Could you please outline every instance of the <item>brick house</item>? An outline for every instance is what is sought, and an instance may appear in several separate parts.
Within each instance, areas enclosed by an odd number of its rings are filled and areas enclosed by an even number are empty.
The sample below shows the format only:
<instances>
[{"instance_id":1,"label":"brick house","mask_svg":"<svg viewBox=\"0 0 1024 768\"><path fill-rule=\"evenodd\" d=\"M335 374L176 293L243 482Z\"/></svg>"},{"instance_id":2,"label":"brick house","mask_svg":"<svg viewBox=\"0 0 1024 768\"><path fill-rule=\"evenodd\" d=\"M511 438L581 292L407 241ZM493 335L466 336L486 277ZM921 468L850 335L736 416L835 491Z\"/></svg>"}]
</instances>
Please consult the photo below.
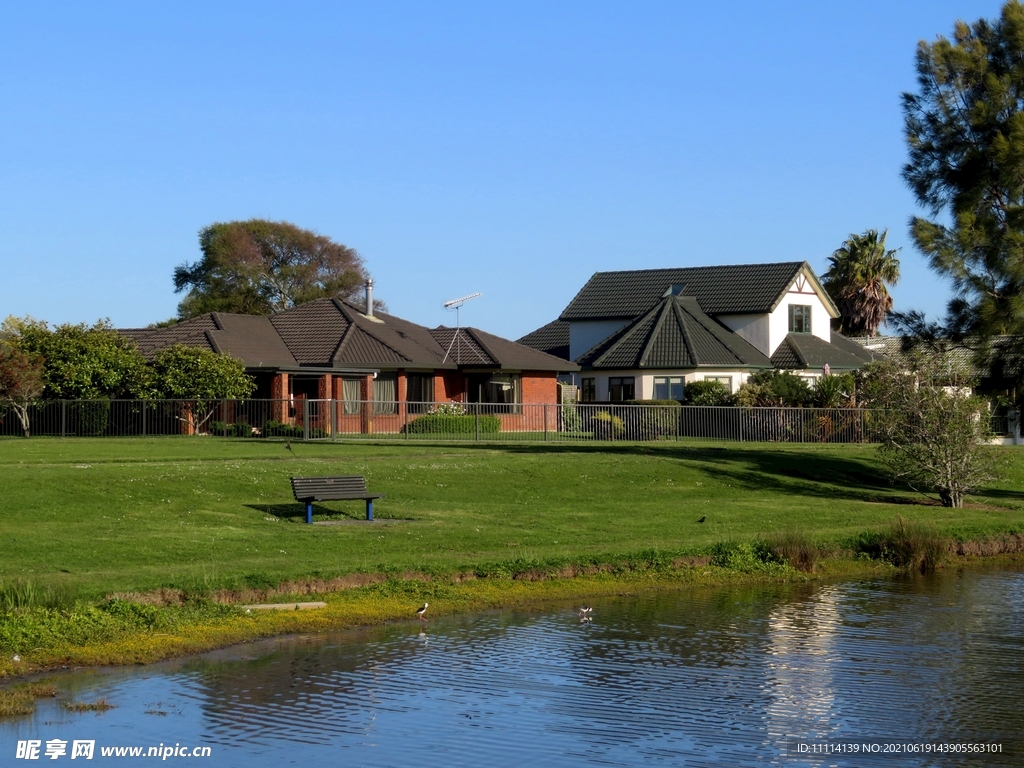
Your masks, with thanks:
<instances>
[{"instance_id":1,"label":"brick house","mask_svg":"<svg viewBox=\"0 0 1024 768\"><path fill-rule=\"evenodd\" d=\"M457 403L497 416L510 426L522 414L522 405L557 403L557 374L579 370L572 362L473 328L426 327L338 299L318 299L267 317L211 312L168 327L123 330L146 356L175 343L204 348L240 359L258 384L252 399L272 400L273 420L296 424L307 412L323 430L367 433L399 431L409 418L426 413L433 403ZM336 422L331 424L323 401L330 401Z\"/></svg>"},{"instance_id":2,"label":"brick house","mask_svg":"<svg viewBox=\"0 0 1024 768\"><path fill-rule=\"evenodd\" d=\"M519 343L580 364L579 382L582 401L620 401L634 399L681 399L687 382L716 379L734 393L754 371L772 369L788 370L809 380L822 376L826 364L833 372L857 370L876 356L860 345L831 330L831 321L840 314L807 262L780 263L605 272L595 273L556 320L519 339Z\"/></svg>"}]
</instances>

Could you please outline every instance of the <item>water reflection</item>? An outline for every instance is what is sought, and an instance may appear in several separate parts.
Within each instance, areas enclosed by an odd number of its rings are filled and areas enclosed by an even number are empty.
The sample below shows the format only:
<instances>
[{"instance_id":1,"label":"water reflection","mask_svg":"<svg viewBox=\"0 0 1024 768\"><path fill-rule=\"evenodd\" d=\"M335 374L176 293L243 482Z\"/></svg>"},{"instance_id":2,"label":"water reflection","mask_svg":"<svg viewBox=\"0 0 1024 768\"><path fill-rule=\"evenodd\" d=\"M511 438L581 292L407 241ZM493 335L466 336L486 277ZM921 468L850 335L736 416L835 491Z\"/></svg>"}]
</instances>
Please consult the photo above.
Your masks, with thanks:
<instances>
[{"instance_id":1,"label":"water reflection","mask_svg":"<svg viewBox=\"0 0 1024 768\"><path fill-rule=\"evenodd\" d=\"M13 756L16 739L95 738L98 745L176 743L213 745L212 765L342 764L377 765L657 764L716 765L872 765L866 759L786 757L787 737L1011 740L1024 731L1018 693L1024 680L1024 573L949 574L935 578L650 595L595 602L586 622L575 605L556 606L545 611L434 619L428 627L405 624L322 637L298 637L153 667L66 676L61 685L80 699L107 698L119 707L101 716L68 714L45 702L34 717L0 726L0 763ZM883 765L954 765L957 759L880 758ZM984 757L985 766L1022 764L1024 757Z\"/></svg>"}]
</instances>

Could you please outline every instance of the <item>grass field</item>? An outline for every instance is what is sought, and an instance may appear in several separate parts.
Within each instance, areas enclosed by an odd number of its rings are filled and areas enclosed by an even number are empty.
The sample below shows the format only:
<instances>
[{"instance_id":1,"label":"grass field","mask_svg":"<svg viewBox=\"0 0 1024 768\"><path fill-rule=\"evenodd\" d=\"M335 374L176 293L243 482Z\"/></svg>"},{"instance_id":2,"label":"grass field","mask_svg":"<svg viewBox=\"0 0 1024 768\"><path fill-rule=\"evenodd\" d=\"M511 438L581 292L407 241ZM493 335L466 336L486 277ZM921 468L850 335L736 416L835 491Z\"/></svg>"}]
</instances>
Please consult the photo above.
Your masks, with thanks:
<instances>
[{"instance_id":1,"label":"grass field","mask_svg":"<svg viewBox=\"0 0 1024 768\"><path fill-rule=\"evenodd\" d=\"M527 562L548 563L563 559L623 557L646 550L697 553L720 541L749 541L772 532L798 529L821 543L840 543L860 533L887 527L897 515L930 523L941 534L967 538L1024 530L1024 450L993 447L1007 461L1004 478L977 493L963 510L942 509L915 492L889 486L872 446L747 444L559 445L293 444L291 453L280 443L210 438L0 440L0 579L29 579L41 585L68 583L83 597L164 587L265 587L287 579L339 576L356 572L449 572ZM291 499L290 475L364 474L372 491L385 494L375 509L380 525L303 526L303 508ZM363 516L362 502L318 504L317 519L358 520Z\"/></svg>"}]
</instances>

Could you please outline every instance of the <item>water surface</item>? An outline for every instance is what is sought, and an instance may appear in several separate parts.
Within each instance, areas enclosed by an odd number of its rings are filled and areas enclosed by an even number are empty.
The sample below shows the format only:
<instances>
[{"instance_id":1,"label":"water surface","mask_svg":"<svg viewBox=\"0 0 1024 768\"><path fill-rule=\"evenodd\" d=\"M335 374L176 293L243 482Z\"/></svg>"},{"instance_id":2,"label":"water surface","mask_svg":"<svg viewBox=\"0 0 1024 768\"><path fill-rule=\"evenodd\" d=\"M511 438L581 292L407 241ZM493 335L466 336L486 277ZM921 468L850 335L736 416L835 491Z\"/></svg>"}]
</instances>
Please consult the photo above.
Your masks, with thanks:
<instances>
[{"instance_id":1,"label":"water surface","mask_svg":"<svg viewBox=\"0 0 1024 768\"><path fill-rule=\"evenodd\" d=\"M549 605L537 611L434 618L425 628L415 622L325 636L288 638L148 667L73 673L60 677L59 687L78 702L105 698L117 707L103 714L72 714L44 700L34 716L0 724L0 765L30 764L14 758L19 739L95 739L97 762L119 762L99 755L100 746L209 745L212 757L187 761L212 766L347 765L674 765L713 766L782 765L1024 765L1024 698L1024 572L994 571L900 579L655 594L594 601L592 623L581 622L573 605ZM1004 753L980 756L794 755L795 739L1002 742Z\"/></svg>"}]
</instances>

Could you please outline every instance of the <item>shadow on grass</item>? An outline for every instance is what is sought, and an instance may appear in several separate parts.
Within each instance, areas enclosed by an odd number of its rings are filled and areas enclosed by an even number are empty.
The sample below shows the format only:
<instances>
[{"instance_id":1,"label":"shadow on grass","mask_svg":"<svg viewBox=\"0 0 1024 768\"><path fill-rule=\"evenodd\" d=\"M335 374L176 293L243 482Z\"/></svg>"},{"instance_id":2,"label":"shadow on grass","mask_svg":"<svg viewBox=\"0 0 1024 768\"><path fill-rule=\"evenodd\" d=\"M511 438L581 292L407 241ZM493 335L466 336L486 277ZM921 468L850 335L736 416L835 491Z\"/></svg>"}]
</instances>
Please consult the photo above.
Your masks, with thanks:
<instances>
[{"instance_id":1,"label":"shadow on grass","mask_svg":"<svg viewBox=\"0 0 1024 768\"><path fill-rule=\"evenodd\" d=\"M472 444L460 447L496 450L519 454L559 454L643 456L672 459L702 465L708 474L750 491L764 491L834 499L839 498L866 502L904 504L913 502L902 488L893 488L871 452L864 459L816 450L823 447L833 448L832 444L780 444L779 449L739 444L716 446L659 443L651 445L640 444L618 445L502 445Z\"/></svg>"},{"instance_id":2,"label":"shadow on grass","mask_svg":"<svg viewBox=\"0 0 1024 768\"><path fill-rule=\"evenodd\" d=\"M304 504L295 502L282 504L252 504L244 505L249 508L282 520L304 523L306 516ZM359 521L365 519L365 508L360 501L358 510L343 510L328 508L322 504L314 503L313 508L314 519L347 520Z\"/></svg>"}]
</instances>

